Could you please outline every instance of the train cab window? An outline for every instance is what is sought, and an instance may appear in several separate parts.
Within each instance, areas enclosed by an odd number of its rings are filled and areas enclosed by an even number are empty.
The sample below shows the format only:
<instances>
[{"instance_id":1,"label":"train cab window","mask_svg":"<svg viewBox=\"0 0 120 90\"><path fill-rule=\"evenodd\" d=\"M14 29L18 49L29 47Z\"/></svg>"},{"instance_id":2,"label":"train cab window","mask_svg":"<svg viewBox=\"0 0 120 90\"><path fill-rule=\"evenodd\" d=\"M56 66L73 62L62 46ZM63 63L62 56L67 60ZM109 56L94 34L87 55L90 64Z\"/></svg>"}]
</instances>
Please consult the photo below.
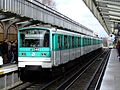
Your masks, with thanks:
<instances>
[{"instance_id":1,"label":"train cab window","mask_svg":"<svg viewBox=\"0 0 120 90\"><path fill-rule=\"evenodd\" d=\"M49 47L49 31L47 30L42 30L36 29L38 30L33 29L27 30L29 29L20 31L20 47Z\"/></svg>"}]
</instances>

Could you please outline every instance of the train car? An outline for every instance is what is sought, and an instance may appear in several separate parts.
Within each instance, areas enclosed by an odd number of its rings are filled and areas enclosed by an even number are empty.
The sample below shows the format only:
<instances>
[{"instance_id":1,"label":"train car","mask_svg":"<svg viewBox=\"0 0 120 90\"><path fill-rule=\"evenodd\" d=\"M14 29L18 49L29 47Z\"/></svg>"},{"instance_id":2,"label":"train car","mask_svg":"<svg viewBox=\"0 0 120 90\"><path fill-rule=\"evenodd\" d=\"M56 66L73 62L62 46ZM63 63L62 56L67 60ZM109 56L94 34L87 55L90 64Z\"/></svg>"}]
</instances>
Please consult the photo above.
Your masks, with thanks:
<instances>
[{"instance_id":1,"label":"train car","mask_svg":"<svg viewBox=\"0 0 120 90\"><path fill-rule=\"evenodd\" d=\"M92 36L87 35L75 32L64 30L52 28L34 27L26 27L28 28L23 28L19 29L18 34L18 53L19 51L18 58L18 64L19 70L23 75L21 75L21 76L25 75L22 73L26 73L29 69L29 71L40 71L43 69L47 69L51 70L52 68L57 67L61 65L63 65L78 58L83 55L91 52L94 50L101 48L101 43L102 43L100 39L95 38Z\"/></svg>"},{"instance_id":2,"label":"train car","mask_svg":"<svg viewBox=\"0 0 120 90\"><path fill-rule=\"evenodd\" d=\"M108 38L107 45L108 43L108 48L111 49L114 47L113 40L109 39Z\"/></svg>"}]
</instances>

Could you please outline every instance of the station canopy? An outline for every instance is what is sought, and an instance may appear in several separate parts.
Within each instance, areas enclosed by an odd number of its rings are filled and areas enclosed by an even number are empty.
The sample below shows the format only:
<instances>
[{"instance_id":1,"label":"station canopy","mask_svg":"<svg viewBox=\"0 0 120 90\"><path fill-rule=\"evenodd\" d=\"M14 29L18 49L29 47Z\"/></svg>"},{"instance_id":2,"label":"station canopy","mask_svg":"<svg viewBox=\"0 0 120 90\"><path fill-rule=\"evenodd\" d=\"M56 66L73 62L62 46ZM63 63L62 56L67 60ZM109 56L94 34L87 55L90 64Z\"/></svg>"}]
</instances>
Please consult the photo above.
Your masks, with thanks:
<instances>
[{"instance_id":1,"label":"station canopy","mask_svg":"<svg viewBox=\"0 0 120 90\"><path fill-rule=\"evenodd\" d=\"M116 34L118 31L118 27L120 30L120 0L83 0L88 7L94 15L99 21L104 28L108 34L112 34L110 33Z\"/></svg>"}]
</instances>

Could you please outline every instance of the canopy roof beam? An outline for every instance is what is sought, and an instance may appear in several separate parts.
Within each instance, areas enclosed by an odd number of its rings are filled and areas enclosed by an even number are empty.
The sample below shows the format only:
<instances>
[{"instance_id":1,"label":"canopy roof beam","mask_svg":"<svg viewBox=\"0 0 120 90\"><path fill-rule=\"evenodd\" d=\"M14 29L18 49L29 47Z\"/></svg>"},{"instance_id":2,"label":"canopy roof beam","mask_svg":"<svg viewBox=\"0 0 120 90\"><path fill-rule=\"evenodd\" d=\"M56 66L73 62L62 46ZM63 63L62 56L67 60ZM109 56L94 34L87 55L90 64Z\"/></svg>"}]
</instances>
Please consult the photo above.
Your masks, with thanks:
<instances>
[{"instance_id":1,"label":"canopy roof beam","mask_svg":"<svg viewBox=\"0 0 120 90\"><path fill-rule=\"evenodd\" d=\"M113 30L112 30L115 23L119 23L120 21L120 1L118 0L83 0L88 7L95 16L99 21L104 28L108 34L111 34ZM99 13L98 14L98 15L95 14Z\"/></svg>"}]
</instances>

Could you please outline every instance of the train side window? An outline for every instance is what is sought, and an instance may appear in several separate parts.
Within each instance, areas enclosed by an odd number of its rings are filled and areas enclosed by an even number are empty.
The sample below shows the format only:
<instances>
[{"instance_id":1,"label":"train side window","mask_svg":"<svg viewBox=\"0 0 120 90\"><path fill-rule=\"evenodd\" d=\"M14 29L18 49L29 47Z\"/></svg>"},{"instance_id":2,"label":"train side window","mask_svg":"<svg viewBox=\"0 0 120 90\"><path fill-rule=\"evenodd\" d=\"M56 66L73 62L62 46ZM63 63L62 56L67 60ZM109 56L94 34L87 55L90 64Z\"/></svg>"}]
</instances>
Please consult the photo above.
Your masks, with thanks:
<instances>
[{"instance_id":1,"label":"train side window","mask_svg":"<svg viewBox=\"0 0 120 90\"><path fill-rule=\"evenodd\" d=\"M84 46L86 46L86 38L84 38Z\"/></svg>"},{"instance_id":2,"label":"train side window","mask_svg":"<svg viewBox=\"0 0 120 90\"><path fill-rule=\"evenodd\" d=\"M60 49L60 36L58 34L58 49Z\"/></svg>"},{"instance_id":3,"label":"train side window","mask_svg":"<svg viewBox=\"0 0 120 90\"><path fill-rule=\"evenodd\" d=\"M86 38L84 38L84 46L86 46Z\"/></svg>"},{"instance_id":4,"label":"train side window","mask_svg":"<svg viewBox=\"0 0 120 90\"><path fill-rule=\"evenodd\" d=\"M69 36L67 36L67 47L69 50Z\"/></svg>"},{"instance_id":5,"label":"train side window","mask_svg":"<svg viewBox=\"0 0 120 90\"><path fill-rule=\"evenodd\" d=\"M78 48L78 38L77 36L75 42L76 40L76 48Z\"/></svg>"},{"instance_id":6,"label":"train side window","mask_svg":"<svg viewBox=\"0 0 120 90\"><path fill-rule=\"evenodd\" d=\"M88 37L88 45L90 45L90 41Z\"/></svg>"},{"instance_id":7,"label":"train side window","mask_svg":"<svg viewBox=\"0 0 120 90\"><path fill-rule=\"evenodd\" d=\"M74 36L72 36L72 48L74 48Z\"/></svg>"},{"instance_id":8,"label":"train side window","mask_svg":"<svg viewBox=\"0 0 120 90\"><path fill-rule=\"evenodd\" d=\"M90 39L90 46L91 44L91 37Z\"/></svg>"},{"instance_id":9,"label":"train side window","mask_svg":"<svg viewBox=\"0 0 120 90\"><path fill-rule=\"evenodd\" d=\"M88 44L89 46L89 38L87 38Z\"/></svg>"},{"instance_id":10,"label":"train side window","mask_svg":"<svg viewBox=\"0 0 120 90\"><path fill-rule=\"evenodd\" d=\"M53 33L52 36L52 48L54 51L55 47L54 43L55 39L54 41L55 37L54 39L55 35Z\"/></svg>"},{"instance_id":11,"label":"train side window","mask_svg":"<svg viewBox=\"0 0 120 90\"><path fill-rule=\"evenodd\" d=\"M87 38L88 43L86 44L89 45L89 38Z\"/></svg>"},{"instance_id":12,"label":"train side window","mask_svg":"<svg viewBox=\"0 0 120 90\"><path fill-rule=\"evenodd\" d=\"M87 38L85 38L85 46L87 46Z\"/></svg>"},{"instance_id":13,"label":"train side window","mask_svg":"<svg viewBox=\"0 0 120 90\"><path fill-rule=\"evenodd\" d=\"M64 47L65 49L69 48L68 37L66 34L64 37Z\"/></svg>"},{"instance_id":14,"label":"train side window","mask_svg":"<svg viewBox=\"0 0 120 90\"><path fill-rule=\"evenodd\" d=\"M64 35L64 49L67 49L67 37L68 36Z\"/></svg>"},{"instance_id":15,"label":"train side window","mask_svg":"<svg viewBox=\"0 0 120 90\"><path fill-rule=\"evenodd\" d=\"M86 47L88 44L88 39L86 37Z\"/></svg>"},{"instance_id":16,"label":"train side window","mask_svg":"<svg viewBox=\"0 0 120 90\"><path fill-rule=\"evenodd\" d=\"M62 47L62 36L60 35L58 35L58 48L61 49Z\"/></svg>"},{"instance_id":17,"label":"train side window","mask_svg":"<svg viewBox=\"0 0 120 90\"><path fill-rule=\"evenodd\" d=\"M84 47L85 39L84 41L85 38L83 36L83 45Z\"/></svg>"},{"instance_id":18,"label":"train side window","mask_svg":"<svg viewBox=\"0 0 120 90\"><path fill-rule=\"evenodd\" d=\"M72 47L72 36L68 37L70 38L69 44L71 49Z\"/></svg>"},{"instance_id":19,"label":"train side window","mask_svg":"<svg viewBox=\"0 0 120 90\"><path fill-rule=\"evenodd\" d=\"M87 38L88 40L88 47L89 45L89 38Z\"/></svg>"},{"instance_id":20,"label":"train side window","mask_svg":"<svg viewBox=\"0 0 120 90\"><path fill-rule=\"evenodd\" d=\"M49 34L47 32L44 37L44 47L49 47Z\"/></svg>"},{"instance_id":21,"label":"train side window","mask_svg":"<svg viewBox=\"0 0 120 90\"><path fill-rule=\"evenodd\" d=\"M66 36L66 47L68 50L69 46L69 36Z\"/></svg>"},{"instance_id":22,"label":"train side window","mask_svg":"<svg viewBox=\"0 0 120 90\"><path fill-rule=\"evenodd\" d=\"M78 47L80 47L80 37L78 37Z\"/></svg>"},{"instance_id":23,"label":"train side window","mask_svg":"<svg viewBox=\"0 0 120 90\"><path fill-rule=\"evenodd\" d=\"M82 45L82 37L80 37L80 48Z\"/></svg>"},{"instance_id":24,"label":"train side window","mask_svg":"<svg viewBox=\"0 0 120 90\"><path fill-rule=\"evenodd\" d=\"M74 48L76 48L76 37L74 37Z\"/></svg>"}]
</instances>

